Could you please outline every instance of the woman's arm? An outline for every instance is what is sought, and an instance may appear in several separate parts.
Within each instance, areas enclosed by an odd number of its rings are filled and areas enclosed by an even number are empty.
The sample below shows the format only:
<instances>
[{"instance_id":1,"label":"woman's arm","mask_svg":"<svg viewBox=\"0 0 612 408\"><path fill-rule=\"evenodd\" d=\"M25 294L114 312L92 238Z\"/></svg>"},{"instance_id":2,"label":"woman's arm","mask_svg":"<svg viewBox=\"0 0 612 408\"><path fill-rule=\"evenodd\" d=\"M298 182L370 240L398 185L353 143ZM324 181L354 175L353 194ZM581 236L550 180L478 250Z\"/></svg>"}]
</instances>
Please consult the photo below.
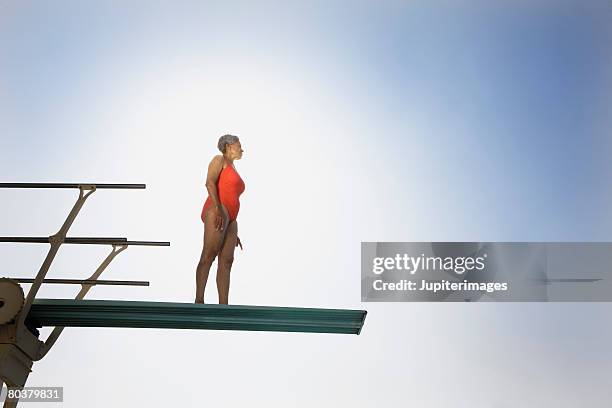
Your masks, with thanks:
<instances>
[{"instance_id":1,"label":"woman's arm","mask_svg":"<svg viewBox=\"0 0 612 408\"><path fill-rule=\"evenodd\" d=\"M208 167L208 171L206 181L206 186L208 193L217 209L221 209L220 201L218 195L217 186L217 182L222 169L223 163L223 156L217 154L211 161Z\"/></svg>"},{"instance_id":2,"label":"woman's arm","mask_svg":"<svg viewBox=\"0 0 612 408\"><path fill-rule=\"evenodd\" d=\"M222 208L218 194L217 185L218 179L223 167L223 155L216 155L211 161L208 167L208 170L206 182L206 187L210 196L214 206L213 209L216 213L215 220L215 226L217 230L223 229L223 213Z\"/></svg>"}]
</instances>

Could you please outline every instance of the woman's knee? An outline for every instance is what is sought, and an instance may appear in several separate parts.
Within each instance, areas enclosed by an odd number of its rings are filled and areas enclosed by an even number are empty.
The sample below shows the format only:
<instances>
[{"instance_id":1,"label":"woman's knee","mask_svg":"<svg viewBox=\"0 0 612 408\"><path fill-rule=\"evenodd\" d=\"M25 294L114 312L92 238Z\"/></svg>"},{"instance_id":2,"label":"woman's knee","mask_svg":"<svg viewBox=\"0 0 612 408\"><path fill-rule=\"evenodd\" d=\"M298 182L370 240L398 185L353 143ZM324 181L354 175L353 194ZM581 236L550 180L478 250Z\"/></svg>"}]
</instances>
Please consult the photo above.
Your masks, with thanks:
<instances>
[{"instance_id":1,"label":"woman's knee","mask_svg":"<svg viewBox=\"0 0 612 408\"><path fill-rule=\"evenodd\" d=\"M234 256L232 255L225 255L221 254L218 259L219 265L226 269L230 269L232 265L234 260Z\"/></svg>"},{"instance_id":2,"label":"woman's knee","mask_svg":"<svg viewBox=\"0 0 612 408\"><path fill-rule=\"evenodd\" d=\"M212 263L217 256L218 255L218 251L210 250L205 250L202 255L200 261L200 263L208 264L212 264Z\"/></svg>"}]
</instances>

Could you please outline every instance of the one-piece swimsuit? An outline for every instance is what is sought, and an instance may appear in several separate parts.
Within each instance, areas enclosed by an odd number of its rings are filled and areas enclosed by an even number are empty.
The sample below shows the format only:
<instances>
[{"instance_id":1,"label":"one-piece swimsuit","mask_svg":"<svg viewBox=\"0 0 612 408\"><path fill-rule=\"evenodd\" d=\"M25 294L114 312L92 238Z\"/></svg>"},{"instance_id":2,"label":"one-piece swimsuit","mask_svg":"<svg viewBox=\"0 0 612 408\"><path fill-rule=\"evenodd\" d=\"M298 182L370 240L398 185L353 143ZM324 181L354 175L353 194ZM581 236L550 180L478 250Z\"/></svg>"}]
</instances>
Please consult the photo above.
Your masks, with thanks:
<instances>
[{"instance_id":1,"label":"one-piece swimsuit","mask_svg":"<svg viewBox=\"0 0 612 408\"><path fill-rule=\"evenodd\" d=\"M230 221L235 220L238 214L240 206L239 196L245 191L245 185L242 179L233 166L229 164L220 172L217 183L217 189L219 200L227 209ZM208 196L204 204L201 214L202 222L205 222L206 211L213 202L210 196Z\"/></svg>"}]
</instances>

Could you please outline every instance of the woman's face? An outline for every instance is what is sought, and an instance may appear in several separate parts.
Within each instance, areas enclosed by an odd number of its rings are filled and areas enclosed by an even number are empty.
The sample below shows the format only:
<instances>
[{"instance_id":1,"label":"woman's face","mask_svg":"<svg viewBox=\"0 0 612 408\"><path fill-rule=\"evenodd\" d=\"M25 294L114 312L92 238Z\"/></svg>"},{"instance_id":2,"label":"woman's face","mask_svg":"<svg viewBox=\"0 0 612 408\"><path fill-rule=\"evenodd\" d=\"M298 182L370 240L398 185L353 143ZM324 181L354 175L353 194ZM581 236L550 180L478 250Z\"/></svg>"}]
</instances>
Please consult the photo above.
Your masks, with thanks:
<instances>
[{"instance_id":1,"label":"woman's face","mask_svg":"<svg viewBox=\"0 0 612 408\"><path fill-rule=\"evenodd\" d=\"M226 150L227 156L228 154L229 159L233 160L237 160L241 158L243 153L243 152L240 141L237 141L237 142L230 144L227 145Z\"/></svg>"}]
</instances>

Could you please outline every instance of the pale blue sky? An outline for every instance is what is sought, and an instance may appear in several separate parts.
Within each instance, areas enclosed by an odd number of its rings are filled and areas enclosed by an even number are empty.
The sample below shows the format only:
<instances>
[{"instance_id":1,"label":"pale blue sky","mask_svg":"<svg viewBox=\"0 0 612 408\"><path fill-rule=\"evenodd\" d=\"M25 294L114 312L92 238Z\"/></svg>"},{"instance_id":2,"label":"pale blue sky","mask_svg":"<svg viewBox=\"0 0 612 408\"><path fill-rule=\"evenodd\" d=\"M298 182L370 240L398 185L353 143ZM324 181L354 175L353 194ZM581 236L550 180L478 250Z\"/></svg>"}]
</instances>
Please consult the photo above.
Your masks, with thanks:
<instances>
[{"instance_id":1,"label":"pale blue sky","mask_svg":"<svg viewBox=\"0 0 612 408\"><path fill-rule=\"evenodd\" d=\"M34 368L29 385L64 385L66 397L63 407L106 406L123 397L124 405L237 406L265 404L272 407L416 405L422 407L603 407L608 405L611 330L608 304L360 304L360 241L610 241L612 190L608 182L611 169L612 40L609 25L612 8L606 1L430 2L325 2L0 1L0 169L3 181L147 183L147 191L97 191L88 201L71 232L75 236L124 235L131 239L170 240L171 248L131 248L116 259L103 278L151 280L151 288L94 288L89 298L179 301L193 301L195 266L201 249L205 170L221 133L239 134L246 154L236 166L246 183L238 222L245 250L236 254L230 302L241 304L360 308L370 311L361 336L108 329L67 329L54 350ZM0 191L0 235L49 235L57 230L76 196L74 191ZM106 247L63 247L49 277L85 278L107 254ZM33 276L45 256L45 246L1 245L2 272L9 276ZM70 297L76 289L44 287L41 297ZM206 293L208 303L216 301L213 272ZM162 387L174 387L178 395L157 394Z\"/></svg>"}]
</instances>

